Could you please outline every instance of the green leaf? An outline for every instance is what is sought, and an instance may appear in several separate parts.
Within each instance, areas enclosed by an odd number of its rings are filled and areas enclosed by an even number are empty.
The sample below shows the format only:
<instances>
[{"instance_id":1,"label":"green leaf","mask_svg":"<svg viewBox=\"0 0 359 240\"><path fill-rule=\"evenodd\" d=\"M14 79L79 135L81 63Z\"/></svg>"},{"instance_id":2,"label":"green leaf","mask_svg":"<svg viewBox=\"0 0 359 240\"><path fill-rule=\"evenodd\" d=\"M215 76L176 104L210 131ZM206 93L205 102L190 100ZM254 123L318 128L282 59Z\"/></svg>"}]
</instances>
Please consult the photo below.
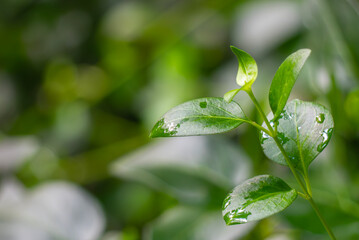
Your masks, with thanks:
<instances>
[{"instance_id":1,"label":"green leaf","mask_svg":"<svg viewBox=\"0 0 359 240\"><path fill-rule=\"evenodd\" d=\"M232 101L235 96L241 89L234 89L232 90L231 90L226 93L225 92L224 99L225 101L229 103L230 102Z\"/></svg>"},{"instance_id":2,"label":"green leaf","mask_svg":"<svg viewBox=\"0 0 359 240\"><path fill-rule=\"evenodd\" d=\"M229 131L237 127L247 119L240 106L235 102L228 103L222 98L202 98L186 102L173 108L164 115L155 125L151 132L150 137L163 137L186 136L203 135L220 133Z\"/></svg>"},{"instance_id":3,"label":"green leaf","mask_svg":"<svg viewBox=\"0 0 359 240\"><path fill-rule=\"evenodd\" d=\"M283 110L276 122L270 121L273 126L277 125L277 136L289 158L292 162L295 168L303 172L307 169L309 165L327 145L332 135L334 125L332 117L329 111L323 106L309 102L305 102L298 100L292 100ZM273 138L272 138L262 131L261 134L260 139L264 152L268 158L280 164L287 165L284 158L276 144ZM267 117L270 119L273 115L271 114Z\"/></svg>"},{"instance_id":4,"label":"green leaf","mask_svg":"<svg viewBox=\"0 0 359 240\"><path fill-rule=\"evenodd\" d=\"M239 65L237 74L236 81L239 86L245 86L250 87L256 79L258 71L256 62L255 61L249 54L233 46L230 47L232 51L236 56L238 60Z\"/></svg>"},{"instance_id":5,"label":"green leaf","mask_svg":"<svg viewBox=\"0 0 359 240\"><path fill-rule=\"evenodd\" d=\"M262 219L281 211L288 207L297 197L297 191L288 186L282 179L269 175L261 175L248 180L234 189L225 199L223 203L223 209L222 214L227 225L239 224Z\"/></svg>"},{"instance_id":6,"label":"green leaf","mask_svg":"<svg viewBox=\"0 0 359 240\"><path fill-rule=\"evenodd\" d=\"M269 93L269 101L275 120L279 116L285 106L288 99L293 86L298 76L300 71L309 55L310 55L311 50L307 49L301 49L292 54L288 57L286 59L281 65L277 71L272 81Z\"/></svg>"}]
</instances>

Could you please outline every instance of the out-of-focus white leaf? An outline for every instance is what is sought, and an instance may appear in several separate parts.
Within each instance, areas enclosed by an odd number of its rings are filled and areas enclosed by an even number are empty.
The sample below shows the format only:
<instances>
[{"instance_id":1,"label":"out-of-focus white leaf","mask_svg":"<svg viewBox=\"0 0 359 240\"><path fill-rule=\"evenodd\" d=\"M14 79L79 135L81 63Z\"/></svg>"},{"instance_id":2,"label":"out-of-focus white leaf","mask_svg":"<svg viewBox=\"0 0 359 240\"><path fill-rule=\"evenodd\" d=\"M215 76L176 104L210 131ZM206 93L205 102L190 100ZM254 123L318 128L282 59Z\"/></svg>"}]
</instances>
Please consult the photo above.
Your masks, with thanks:
<instances>
[{"instance_id":1,"label":"out-of-focus white leaf","mask_svg":"<svg viewBox=\"0 0 359 240\"><path fill-rule=\"evenodd\" d=\"M204 212L197 208L179 206L166 212L150 225L145 233L144 240L165 240L169 239L174 240L180 240L184 239L189 240L200 240L204 239L209 240L215 240L219 239L224 240L234 240L244 236L254 227L256 223L252 223L234 226L226 226L221 216L221 211L208 211Z\"/></svg>"},{"instance_id":2,"label":"out-of-focus white leaf","mask_svg":"<svg viewBox=\"0 0 359 240\"><path fill-rule=\"evenodd\" d=\"M19 201L13 202L12 204L0 205L0 239L15 240L49 240L56 239L79 240L93 240L98 239L104 228L104 219L102 211L96 201L89 195L79 188L69 183L63 182L55 182L45 184L36 188L27 194ZM6 199L9 191L1 191L0 199ZM2 185L2 189L10 187Z\"/></svg>"},{"instance_id":3,"label":"out-of-focus white leaf","mask_svg":"<svg viewBox=\"0 0 359 240\"><path fill-rule=\"evenodd\" d=\"M27 158L36 153L39 148L39 145L36 139L32 137L15 137L13 138L6 138L0 141L0 172L5 172L12 171L23 163Z\"/></svg>"},{"instance_id":4,"label":"out-of-focus white leaf","mask_svg":"<svg viewBox=\"0 0 359 240\"><path fill-rule=\"evenodd\" d=\"M16 179L10 178L6 178L2 180L2 182L0 190L0 208L5 208L6 206L10 206L21 202L24 197L25 193L25 189L23 187Z\"/></svg>"},{"instance_id":5,"label":"out-of-focus white leaf","mask_svg":"<svg viewBox=\"0 0 359 240\"><path fill-rule=\"evenodd\" d=\"M190 181L195 176L205 180L214 185L227 190L250 176L251 168L247 155L237 145L218 137L213 136L211 137L198 137L176 138L163 139L155 141L139 150L119 159L112 167L111 172L117 176L139 181L156 188L171 192L178 196L183 196L186 198L203 198L206 191L202 181Z\"/></svg>"}]
</instances>

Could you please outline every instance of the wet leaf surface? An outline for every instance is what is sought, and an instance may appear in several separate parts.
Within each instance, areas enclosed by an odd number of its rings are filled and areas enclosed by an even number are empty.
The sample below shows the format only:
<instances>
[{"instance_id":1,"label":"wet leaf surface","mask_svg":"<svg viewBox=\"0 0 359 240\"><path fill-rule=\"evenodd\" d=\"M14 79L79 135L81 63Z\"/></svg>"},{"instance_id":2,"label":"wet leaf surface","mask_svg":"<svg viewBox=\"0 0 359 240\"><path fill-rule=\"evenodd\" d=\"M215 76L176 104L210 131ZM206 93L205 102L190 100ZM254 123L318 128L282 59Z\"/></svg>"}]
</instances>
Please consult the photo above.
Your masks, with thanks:
<instances>
[{"instance_id":1,"label":"wet leaf surface","mask_svg":"<svg viewBox=\"0 0 359 240\"><path fill-rule=\"evenodd\" d=\"M142 183L152 188L162 191L174 197L180 201L193 204L199 204L203 207L209 205L221 206L223 199L229 190L251 176L250 160L240 146L218 136L203 136L194 138L166 138L155 140L150 144L132 153L118 159L111 168L112 173L116 176L122 178Z\"/></svg>"},{"instance_id":2,"label":"wet leaf surface","mask_svg":"<svg viewBox=\"0 0 359 240\"><path fill-rule=\"evenodd\" d=\"M248 180L234 189L225 199L223 205L223 210L222 214L227 225L240 224L262 219L281 211L288 207L297 197L297 192L286 184L284 181L277 177L266 175L261 175Z\"/></svg>"},{"instance_id":3,"label":"wet leaf surface","mask_svg":"<svg viewBox=\"0 0 359 240\"><path fill-rule=\"evenodd\" d=\"M228 103L222 98L202 98L186 102L173 108L164 115L155 125L151 132L151 137L167 137L184 136L203 135L220 133L229 131L237 127L247 119L239 105L235 102Z\"/></svg>"},{"instance_id":4,"label":"wet leaf surface","mask_svg":"<svg viewBox=\"0 0 359 240\"><path fill-rule=\"evenodd\" d=\"M332 117L329 111L324 107L320 105L308 102L297 100L292 100L284 109L276 122L271 122L274 128L277 127L277 135L279 140L287 154L296 168L301 171L304 171L317 156L328 144L333 132L334 125ZM268 158L280 164L287 165L283 156L273 139L265 133L261 131L260 140L264 152ZM270 114L269 119L272 119L272 114Z\"/></svg>"}]
</instances>

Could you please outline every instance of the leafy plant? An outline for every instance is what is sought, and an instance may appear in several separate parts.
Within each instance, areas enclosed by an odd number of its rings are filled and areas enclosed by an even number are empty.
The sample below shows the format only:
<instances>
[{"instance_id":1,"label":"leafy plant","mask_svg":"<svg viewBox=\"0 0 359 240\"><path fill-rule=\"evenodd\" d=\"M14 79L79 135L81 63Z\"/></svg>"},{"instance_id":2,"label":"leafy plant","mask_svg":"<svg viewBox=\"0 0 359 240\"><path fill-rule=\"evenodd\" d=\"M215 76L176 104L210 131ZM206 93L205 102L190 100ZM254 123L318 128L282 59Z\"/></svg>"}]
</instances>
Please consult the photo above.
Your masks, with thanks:
<instances>
[{"instance_id":1,"label":"leafy plant","mask_svg":"<svg viewBox=\"0 0 359 240\"><path fill-rule=\"evenodd\" d=\"M227 225L239 224L262 219L281 211L291 205L298 195L308 200L331 238L335 239L334 235L319 211L318 207L314 201L308 174L308 166L327 145L332 135L334 124L330 112L324 107L314 103L295 100L287 103L290 93L299 73L310 53L310 49L302 49L290 55L281 65L275 75L269 90L269 102L272 112L266 115L252 92L252 85L256 79L258 70L255 60L247 53L232 46L232 50L237 57L239 64L236 80L240 88L232 90L226 93L223 98L203 98L189 101L173 108L164 115L155 125L151 132L150 137L165 137L190 136L223 133L236 128L243 123L247 123L257 128L260 132L260 142L267 157L275 162L289 167L300 187L302 192L291 187L278 177L267 175L258 176L250 179L233 189L224 200L223 207L223 216ZM244 113L239 104L233 101L234 96L240 91L244 91L248 94L264 121L262 125L248 118Z\"/></svg>"}]
</instances>

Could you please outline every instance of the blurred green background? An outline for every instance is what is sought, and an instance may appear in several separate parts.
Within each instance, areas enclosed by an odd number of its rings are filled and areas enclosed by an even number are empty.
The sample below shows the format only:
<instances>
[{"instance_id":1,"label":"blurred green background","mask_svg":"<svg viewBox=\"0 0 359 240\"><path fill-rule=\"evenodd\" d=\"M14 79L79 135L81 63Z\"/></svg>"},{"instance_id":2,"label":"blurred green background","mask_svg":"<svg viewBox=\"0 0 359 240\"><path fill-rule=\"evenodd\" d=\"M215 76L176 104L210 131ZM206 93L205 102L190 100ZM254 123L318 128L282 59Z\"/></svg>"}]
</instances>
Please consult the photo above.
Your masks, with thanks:
<instances>
[{"instance_id":1,"label":"blurred green background","mask_svg":"<svg viewBox=\"0 0 359 240\"><path fill-rule=\"evenodd\" d=\"M126 0L1 0L0 7L0 239L9 240L97 240L177 240L328 239L325 231L308 203L300 199L282 213L258 222L226 227L221 216L222 201L229 190L246 179L259 174L270 173L283 178L293 186L297 187L287 168L269 161L262 152L256 130L246 125L225 135L151 140L147 137L153 124L170 108L187 100L207 96L220 96L235 87L237 63L228 46L233 45L250 53L258 62L259 76L252 89L268 112L269 108L267 99L270 82L276 70L285 57L300 48L309 48L313 50L294 88L291 97L320 103L331 109L335 122L335 130L331 142L310 168L314 194L321 210L339 239L359 240L359 4L357 0L253 1L211 0ZM260 120L247 96L240 94L235 99L252 119Z\"/></svg>"}]
</instances>

